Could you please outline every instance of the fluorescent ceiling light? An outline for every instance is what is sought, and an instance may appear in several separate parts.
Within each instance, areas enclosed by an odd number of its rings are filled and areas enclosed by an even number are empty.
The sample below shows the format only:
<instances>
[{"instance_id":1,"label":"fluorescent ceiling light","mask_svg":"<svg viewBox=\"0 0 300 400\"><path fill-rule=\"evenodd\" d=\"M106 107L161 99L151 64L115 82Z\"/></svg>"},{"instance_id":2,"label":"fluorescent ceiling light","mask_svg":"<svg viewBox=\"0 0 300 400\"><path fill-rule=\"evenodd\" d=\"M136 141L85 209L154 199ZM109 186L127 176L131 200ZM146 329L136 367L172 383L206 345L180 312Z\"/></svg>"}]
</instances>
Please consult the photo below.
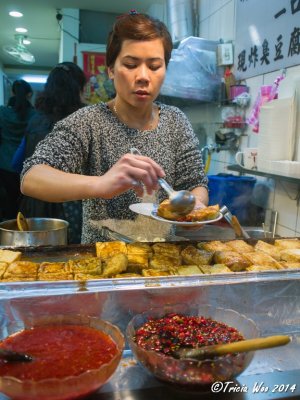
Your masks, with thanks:
<instances>
[{"instance_id":1,"label":"fluorescent ceiling light","mask_svg":"<svg viewBox=\"0 0 300 400\"><path fill-rule=\"evenodd\" d=\"M20 12L16 11L12 11L8 13L10 14L9 15L13 17L19 18L23 16L24 15Z\"/></svg>"},{"instance_id":2,"label":"fluorescent ceiling light","mask_svg":"<svg viewBox=\"0 0 300 400\"><path fill-rule=\"evenodd\" d=\"M21 33L26 33L28 30L26 28L18 27L20 28L16 28L15 31Z\"/></svg>"},{"instance_id":3,"label":"fluorescent ceiling light","mask_svg":"<svg viewBox=\"0 0 300 400\"><path fill-rule=\"evenodd\" d=\"M47 75L25 75L20 78L22 79L29 83L46 83L47 79Z\"/></svg>"},{"instance_id":4,"label":"fluorescent ceiling light","mask_svg":"<svg viewBox=\"0 0 300 400\"><path fill-rule=\"evenodd\" d=\"M23 39L22 43L26 45L32 44L31 43L31 41L27 39Z\"/></svg>"}]
</instances>

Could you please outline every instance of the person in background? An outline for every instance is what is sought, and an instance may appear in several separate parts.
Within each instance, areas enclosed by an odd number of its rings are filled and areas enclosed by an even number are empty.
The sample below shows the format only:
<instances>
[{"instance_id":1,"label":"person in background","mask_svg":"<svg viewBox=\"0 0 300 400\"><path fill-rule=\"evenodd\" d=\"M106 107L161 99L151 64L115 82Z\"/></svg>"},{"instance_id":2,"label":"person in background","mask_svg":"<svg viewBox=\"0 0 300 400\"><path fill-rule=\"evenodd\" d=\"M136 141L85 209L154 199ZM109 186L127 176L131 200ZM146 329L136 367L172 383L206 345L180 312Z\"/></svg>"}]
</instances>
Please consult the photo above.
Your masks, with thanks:
<instances>
[{"instance_id":1,"label":"person in background","mask_svg":"<svg viewBox=\"0 0 300 400\"><path fill-rule=\"evenodd\" d=\"M54 129L38 147L32 157L26 160L22 173L22 190L25 194L45 200L60 202L79 199L83 199L83 228L82 243L90 243L107 239L101 232L99 225L106 225L107 221L116 220L126 223L130 220L135 220L137 215L128 208L130 204L139 202L144 190L150 195L158 190L157 197L160 202L166 197L166 193L158 187L158 177L164 177L177 190L186 189L192 191L196 198L196 205L202 207L208 203L207 179L204 173L199 143L187 118L178 108L155 101L158 95L166 73L166 68L171 57L172 41L166 26L160 21L147 15L132 11L117 19L108 38L106 53L106 61L109 77L113 80L116 92L115 98L107 102L85 107L55 125ZM142 155L131 154L130 149L136 147Z\"/></svg>"},{"instance_id":2,"label":"person in background","mask_svg":"<svg viewBox=\"0 0 300 400\"><path fill-rule=\"evenodd\" d=\"M13 156L19 145L24 135L27 124L29 120L35 113L34 109L30 102L33 92L30 84L23 80L17 80L13 82L12 89L13 96L9 99L8 106L0 106L0 184L2 195L2 200L3 204L1 204L2 212L1 218L6 219L15 219L18 211L18 203L20 196L20 174L15 172L11 165Z\"/></svg>"},{"instance_id":3,"label":"person in background","mask_svg":"<svg viewBox=\"0 0 300 400\"><path fill-rule=\"evenodd\" d=\"M14 165L16 169L22 168L24 160L32 155L38 143L46 137L56 123L74 112L83 106L82 98L86 80L85 74L80 67L71 62L62 62L54 67L51 71L47 79L44 90L38 97L35 105L37 112L35 116L30 120L25 134L23 143L20 146L19 151L14 160ZM33 217L56 218L66 219L69 223L69 228L68 237L69 243L80 243L81 237L82 213L82 205L80 200L75 202L59 203L48 202L35 199L27 196L23 196L20 206L20 211L27 217Z\"/></svg>"}]
</instances>

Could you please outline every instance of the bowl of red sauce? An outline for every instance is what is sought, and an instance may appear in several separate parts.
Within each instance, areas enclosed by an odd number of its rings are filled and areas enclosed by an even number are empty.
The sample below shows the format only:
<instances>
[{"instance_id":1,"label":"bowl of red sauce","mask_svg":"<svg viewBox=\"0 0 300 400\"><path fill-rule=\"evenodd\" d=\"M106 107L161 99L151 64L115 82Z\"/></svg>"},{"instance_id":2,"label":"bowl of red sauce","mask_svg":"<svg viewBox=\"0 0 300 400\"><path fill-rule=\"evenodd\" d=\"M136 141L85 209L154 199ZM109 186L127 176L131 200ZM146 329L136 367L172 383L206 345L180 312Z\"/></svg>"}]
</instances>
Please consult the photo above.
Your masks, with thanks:
<instances>
[{"instance_id":1,"label":"bowl of red sauce","mask_svg":"<svg viewBox=\"0 0 300 400\"><path fill-rule=\"evenodd\" d=\"M202 387L217 381L227 381L237 376L245 370L253 358L254 352L229 354L199 361L194 359L179 359L175 357L175 352L182 347L191 348L238 341L258 337L259 333L257 326L252 320L234 310L218 308L208 305L175 305L150 310L134 316L127 327L126 334L130 347L135 358L158 379L176 385L192 388Z\"/></svg>"},{"instance_id":2,"label":"bowl of red sauce","mask_svg":"<svg viewBox=\"0 0 300 400\"><path fill-rule=\"evenodd\" d=\"M8 322L5 328L7 333L0 343L0 347L31 355L33 360L29 362L5 362L0 360L0 391L12 398L18 400L67 400L81 398L99 389L112 375L120 362L124 346L124 338L118 327L96 317L77 315L56 315L31 317L23 321L20 329L20 321Z\"/></svg>"}]
</instances>

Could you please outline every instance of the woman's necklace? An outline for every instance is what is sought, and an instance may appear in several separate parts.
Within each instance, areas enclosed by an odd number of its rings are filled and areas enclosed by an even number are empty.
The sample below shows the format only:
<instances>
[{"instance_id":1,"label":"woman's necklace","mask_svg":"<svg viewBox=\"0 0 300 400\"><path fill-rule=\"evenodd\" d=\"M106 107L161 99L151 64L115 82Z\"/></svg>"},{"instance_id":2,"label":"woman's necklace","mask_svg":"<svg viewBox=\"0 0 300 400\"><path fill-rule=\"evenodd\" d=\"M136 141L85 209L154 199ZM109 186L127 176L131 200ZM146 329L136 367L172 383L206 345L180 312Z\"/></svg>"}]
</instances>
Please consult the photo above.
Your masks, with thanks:
<instances>
[{"instance_id":1,"label":"woman's necklace","mask_svg":"<svg viewBox=\"0 0 300 400\"><path fill-rule=\"evenodd\" d=\"M152 130L154 127L155 114L153 108L152 109L151 118L149 122L145 124L145 127L149 126L148 127L148 128L144 130ZM114 100L113 105L113 110L117 117L123 122L123 118L121 118L117 110L116 106L116 102Z\"/></svg>"}]
</instances>

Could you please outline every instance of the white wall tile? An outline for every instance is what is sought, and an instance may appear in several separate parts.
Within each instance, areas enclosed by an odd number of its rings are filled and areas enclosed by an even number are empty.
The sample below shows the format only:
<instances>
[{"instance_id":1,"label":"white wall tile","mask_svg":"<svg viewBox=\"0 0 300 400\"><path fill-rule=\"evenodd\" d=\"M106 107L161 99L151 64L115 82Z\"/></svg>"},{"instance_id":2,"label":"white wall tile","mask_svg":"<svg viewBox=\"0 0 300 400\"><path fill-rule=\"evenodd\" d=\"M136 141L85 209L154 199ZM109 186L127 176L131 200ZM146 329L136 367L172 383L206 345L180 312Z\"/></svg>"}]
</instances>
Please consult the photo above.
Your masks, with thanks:
<instances>
[{"instance_id":1,"label":"white wall tile","mask_svg":"<svg viewBox=\"0 0 300 400\"><path fill-rule=\"evenodd\" d=\"M298 232L298 235L295 230L289 229L285 227L278 224L277 226L276 233L277 234L282 237L291 237L300 236Z\"/></svg>"},{"instance_id":2,"label":"white wall tile","mask_svg":"<svg viewBox=\"0 0 300 400\"><path fill-rule=\"evenodd\" d=\"M274 208L278 213L278 224L294 231L296 230L297 220L297 213L298 211L297 206L297 202L294 200L290 200L289 196L293 199L297 194L297 184L292 184L285 182L276 182L276 185L274 201Z\"/></svg>"}]
</instances>

